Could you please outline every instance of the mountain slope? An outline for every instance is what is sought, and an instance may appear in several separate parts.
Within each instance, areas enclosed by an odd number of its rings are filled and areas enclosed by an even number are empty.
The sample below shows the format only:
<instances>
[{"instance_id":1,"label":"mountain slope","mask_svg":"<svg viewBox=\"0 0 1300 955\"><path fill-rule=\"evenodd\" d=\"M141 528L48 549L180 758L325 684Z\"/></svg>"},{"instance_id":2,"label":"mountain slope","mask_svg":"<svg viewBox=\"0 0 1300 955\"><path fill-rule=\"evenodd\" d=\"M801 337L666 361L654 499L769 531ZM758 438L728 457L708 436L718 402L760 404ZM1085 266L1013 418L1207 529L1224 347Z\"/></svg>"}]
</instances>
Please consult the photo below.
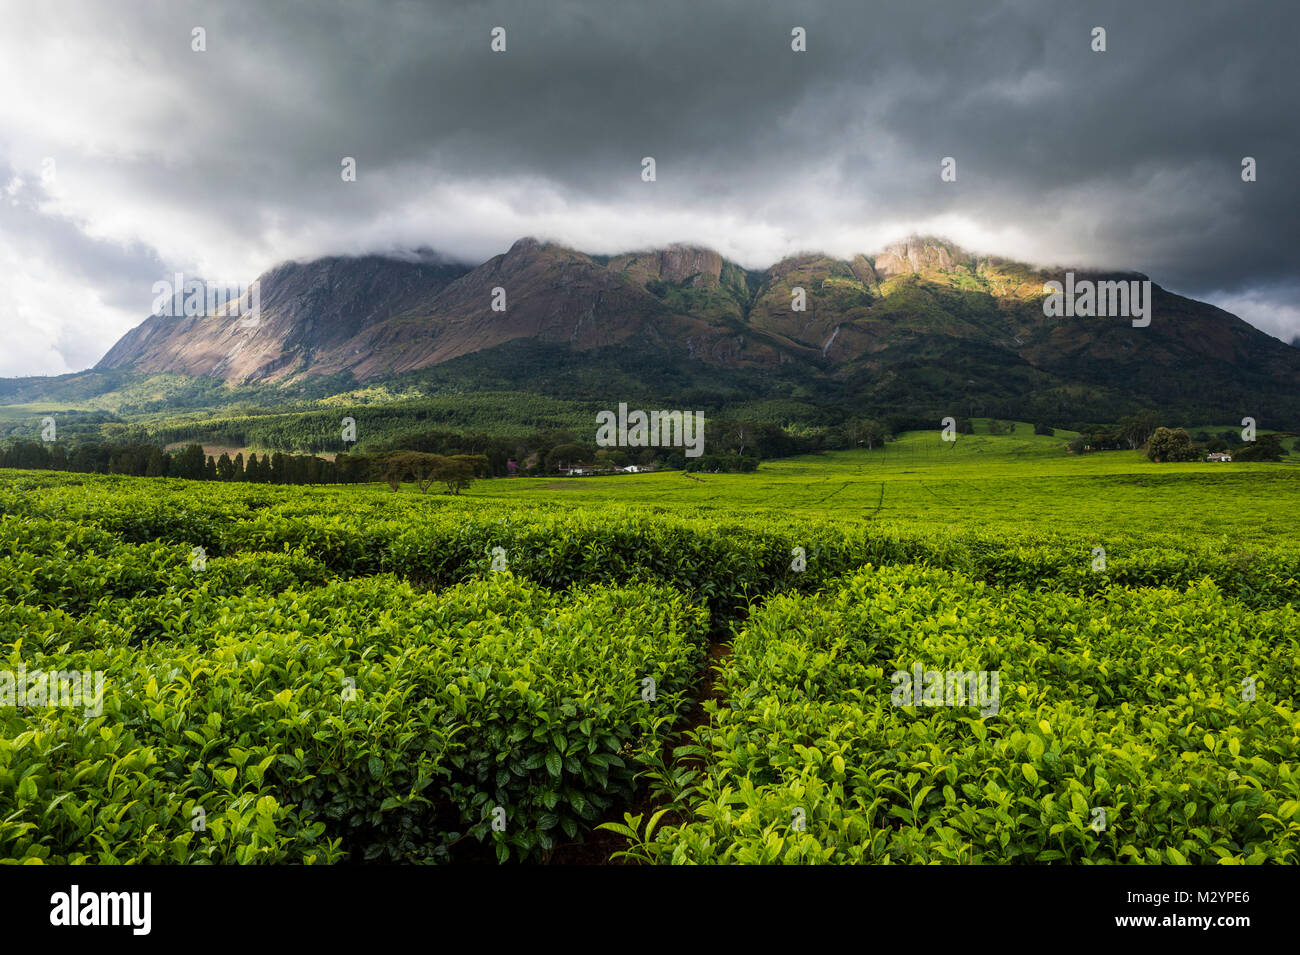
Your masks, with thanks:
<instances>
[{"instance_id":1,"label":"mountain slope","mask_svg":"<svg viewBox=\"0 0 1300 955\"><path fill-rule=\"evenodd\" d=\"M337 360L336 354L369 329L430 299L467 271L466 267L438 262L413 262L376 256L357 258L328 257L307 263L285 263L259 277L261 311L256 326L238 314L184 318L152 316L117 342L96 366L96 370L117 369L210 376L243 383L282 379L290 374L313 369L320 361Z\"/></svg>"},{"instance_id":2,"label":"mountain slope","mask_svg":"<svg viewBox=\"0 0 1300 955\"><path fill-rule=\"evenodd\" d=\"M960 402L962 408L1017 408L1048 413L1096 408L1095 417L1143 403L1219 412L1300 420L1300 350L1273 339L1227 312L1152 286L1154 309L1149 327L1134 328L1128 318L1048 318L1043 311L1043 282L1064 276L995 257L976 256L938 238L912 237L878 253L842 260L815 253L795 255L760 272L746 270L708 249L683 246L603 257L528 238L477 267L370 257L285 264L261 276L262 322L252 329L234 315L179 319L151 317L116 344L95 371L208 376L238 386L301 386L323 378L367 383L399 378L440 381L440 387L475 391L484 376L552 390L563 385L524 383L543 375L535 360L571 354L577 378L599 382L603 370L647 385L679 373L756 396L779 395L795 380L839 404L865 408ZM1143 275L1075 271L1077 278L1143 280ZM504 291L505 311L492 309L497 288ZM802 288L805 309L791 307Z\"/></svg>"}]
</instances>

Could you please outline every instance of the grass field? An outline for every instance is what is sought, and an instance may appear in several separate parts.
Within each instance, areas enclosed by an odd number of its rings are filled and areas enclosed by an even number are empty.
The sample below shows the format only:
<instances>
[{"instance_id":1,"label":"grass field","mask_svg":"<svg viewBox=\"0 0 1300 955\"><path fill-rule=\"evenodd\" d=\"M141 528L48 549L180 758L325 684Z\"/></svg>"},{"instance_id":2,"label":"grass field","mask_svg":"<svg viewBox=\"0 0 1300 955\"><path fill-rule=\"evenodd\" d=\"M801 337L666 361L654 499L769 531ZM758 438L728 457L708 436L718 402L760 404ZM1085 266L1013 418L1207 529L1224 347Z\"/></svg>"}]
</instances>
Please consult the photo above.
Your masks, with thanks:
<instances>
[{"instance_id":1,"label":"grass field","mask_svg":"<svg viewBox=\"0 0 1300 955\"><path fill-rule=\"evenodd\" d=\"M876 522L910 526L1023 530L1028 528L1073 533L1173 534L1255 540L1296 540L1299 533L1290 518L1300 504L1300 455L1285 464L1155 464L1139 450L1068 456L1064 448L1070 436L1037 436L1023 423L1014 435L964 435L955 443L944 443L937 432L911 432L875 451L847 451L766 462L756 474L686 474L676 472L569 479L546 478L483 482L470 489L472 497L524 502L553 501L595 505L624 504L658 506L701 513L795 515L855 523Z\"/></svg>"}]
</instances>

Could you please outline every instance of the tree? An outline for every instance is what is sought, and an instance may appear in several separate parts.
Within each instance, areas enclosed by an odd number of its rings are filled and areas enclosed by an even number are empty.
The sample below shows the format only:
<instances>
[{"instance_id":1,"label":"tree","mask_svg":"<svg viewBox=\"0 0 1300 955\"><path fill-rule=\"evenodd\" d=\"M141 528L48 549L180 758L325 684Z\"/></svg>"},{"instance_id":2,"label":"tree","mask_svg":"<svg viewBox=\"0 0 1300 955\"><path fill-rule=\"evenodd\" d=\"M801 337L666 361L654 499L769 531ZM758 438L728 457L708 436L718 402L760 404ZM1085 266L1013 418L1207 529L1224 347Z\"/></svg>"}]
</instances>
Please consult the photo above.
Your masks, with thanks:
<instances>
[{"instance_id":1,"label":"tree","mask_svg":"<svg viewBox=\"0 0 1300 955\"><path fill-rule=\"evenodd\" d=\"M558 471L581 462L588 454L587 449L575 443L566 443L555 446L546 457L547 466L549 470Z\"/></svg>"},{"instance_id":2,"label":"tree","mask_svg":"<svg viewBox=\"0 0 1300 955\"><path fill-rule=\"evenodd\" d=\"M866 418L856 418L848 420L843 429L844 443L847 448L856 448L864 443L870 451L877 445L882 445L889 437L889 431L883 423L874 419Z\"/></svg>"},{"instance_id":3,"label":"tree","mask_svg":"<svg viewBox=\"0 0 1300 955\"><path fill-rule=\"evenodd\" d=\"M1034 433L1037 435L1054 436L1054 429L1049 425L1043 422L1039 422L1034 425Z\"/></svg>"},{"instance_id":4,"label":"tree","mask_svg":"<svg viewBox=\"0 0 1300 955\"><path fill-rule=\"evenodd\" d=\"M371 461L364 455L340 453L335 460L337 479L339 483L360 483L365 481L369 478L371 469Z\"/></svg>"},{"instance_id":5,"label":"tree","mask_svg":"<svg viewBox=\"0 0 1300 955\"><path fill-rule=\"evenodd\" d=\"M458 494L472 483L476 470L488 468L488 461L485 455L464 455L446 456L420 452L398 451L381 455L374 461L374 467L394 492L398 491L402 482L409 477L414 481L422 493L426 493L431 485L438 482L446 483L449 493Z\"/></svg>"},{"instance_id":6,"label":"tree","mask_svg":"<svg viewBox=\"0 0 1300 955\"><path fill-rule=\"evenodd\" d=\"M235 470L234 464L227 453L223 452L216 463L215 470L217 479L223 481L233 481Z\"/></svg>"},{"instance_id":7,"label":"tree","mask_svg":"<svg viewBox=\"0 0 1300 955\"><path fill-rule=\"evenodd\" d=\"M1135 450L1141 447L1149 441L1158 427L1158 415L1155 411L1144 409L1136 414L1121 419L1119 423L1119 431L1124 441L1128 443L1130 449Z\"/></svg>"},{"instance_id":8,"label":"tree","mask_svg":"<svg viewBox=\"0 0 1300 955\"><path fill-rule=\"evenodd\" d=\"M730 423L729 432L735 443L736 453L740 455L744 455L750 429L745 422L738 421Z\"/></svg>"},{"instance_id":9,"label":"tree","mask_svg":"<svg viewBox=\"0 0 1300 955\"><path fill-rule=\"evenodd\" d=\"M240 482L246 480L245 464L242 452L238 452L233 463L234 467L233 480Z\"/></svg>"},{"instance_id":10,"label":"tree","mask_svg":"<svg viewBox=\"0 0 1300 955\"><path fill-rule=\"evenodd\" d=\"M1184 429L1170 429L1163 427L1158 427L1147 442L1149 459L1156 462L1175 462L1192 460L1196 455L1191 446L1190 437Z\"/></svg>"},{"instance_id":11,"label":"tree","mask_svg":"<svg viewBox=\"0 0 1300 955\"><path fill-rule=\"evenodd\" d=\"M375 473L388 484L393 492L398 492L402 483L406 476L406 470L396 453L389 453L376 458L371 462Z\"/></svg>"},{"instance_id":12,"label":"tree","mask_svg":"<svg viewBox=\"0 0 1300 955\"><path fill-rule=\"evenodd\" d=\"M449 493L457 495L471 484L474 478L476 459L486 466L487 460L485 456L456 455L450 458L444 458L435 468L435 476L437 480L446 484Z\"/></svg>"},{"instance_id":13,"label":"tree","mask_svg":"<svg viewBox=\"0 0 1300 955\"><path fill-rule=\"evenodd\" d=\"M203 480L205 466L202 446L197 444L188 444L173 463L173 472L179 477L192 480Z\"/></svg>"},{"instance_id":14,"label":"tree","mask_svg":"<svg viewBox=\"0 0 1300 955\"><path fill-rule=\"evenodd\" d=\"M398 491L402 482L410 477L423 494L428 488L437 478L437 470L446 459L439 455L420 452L398 451L382 455L377 459L376 464L383 478L394 492Z\"/></svg>"},{"instance_id":15,"label":"tree","mask_svg":"<svg viewBox=\"0 0 1300 955\"><path fill-rule=\"evenodd\" d=\"M145 476L150 477L161 477L167 474L168 466L168 462L160 449L155 447L150 452L145 472Z\"/></svg>"},{"instance_id":16,"label":"tree","mask_svg":"<svg viewBox=\"0 0 1300 955\"><path fill-rule=\"evenodd\" d=\"M1232 458L1236 461L1280 461L1283 453L1280 434L1275 433L1258 434L1255 442L1247 444L1243 447L1233 452Z\"/></svg>"}]
</instances>

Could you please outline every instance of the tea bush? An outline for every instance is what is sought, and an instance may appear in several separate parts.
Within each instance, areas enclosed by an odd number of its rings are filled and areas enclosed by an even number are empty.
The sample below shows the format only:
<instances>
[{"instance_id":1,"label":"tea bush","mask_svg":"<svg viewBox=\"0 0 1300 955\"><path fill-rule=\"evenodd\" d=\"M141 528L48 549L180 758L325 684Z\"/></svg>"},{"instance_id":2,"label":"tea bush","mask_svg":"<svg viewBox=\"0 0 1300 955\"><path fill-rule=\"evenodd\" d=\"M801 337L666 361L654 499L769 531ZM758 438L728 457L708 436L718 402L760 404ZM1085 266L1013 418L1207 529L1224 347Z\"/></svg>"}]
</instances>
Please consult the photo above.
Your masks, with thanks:
<instances>
[{"instance_id":1,"label":"tea bush","mask_svg":"<svg viewBox=\"0 0 1300 955\"><path fill-rule=\"evenodd\" d=\"M868 568L828 594L774 597L739 632L719 678L726 704L709 703L710 719L684 754L704 760L698 777L678 801L681 823L632 817L614 828L633 838L636 859L678 862L1191 862L1296 862L1300 844L1300 718L1293 708L1300 654L1300 615L1291 607L1252 613L1207 580L1180 591L1110 589L1102 599L993 587L952 572L920 568ZM932 671L999 671L1000 707L985 718L972 707L894 705L891 675L919 664ZM1254 680L1254 700L1242 685Z\"/></svg>"},{"instance_id":2,"label":"tea bush","mask_svg":"<svg viewBox=\"0 0 1300 955\"><path fill-rule=\"evenodd\" d=\"M104 709L0 706L0 861L143 863L544 860L604 820L620 818L657 779L670 807L626 818L631 858L662 862L1294 862L1300 831L1300 790L1293 769L1300 732L1293 706L1300 635L1300 547L1116 533L1090 538L1028 523L1021 533L823 520L680 513L664 508L503 503L352 488L294 488L8 471L0 488L0 671L104 671ZM890 675L917 662L933 670L999 671L1000 711L892 705ZM712 701L676 762L670 753L702 678L706 643L735 635ZM1106 548L1105 568L1093 570L1093 547Z\"/></svg>"},{"instance_id":3,"label":"tea bush","mask_svg":"<svg viewBox=\"0 0 1300 955\"><path fill-rule=\"evenodd\" d=\"M10 669L105 671L106 685L102 716L61 708L1 709L7 744L0 754L0 857L60 861L333 861L339 858L439 861L465 836L491 842L499 859L542 856L562 837L574 840L617 801L628 799L642 759L654 758L698 671L707 623L705 614L671 592L648 586L555 595L505 574L436 594L419 593L396 577L336 583L316 591L216 597L204 589L173 601L188 616L141 647L125 646L140 599L109 602L104 619L81 621L19 609L0 629ZM208 813L207 834L187 831L196 805ZM493 831L491 810L502 806L505 830ZM645 678L655 680L654 700L642 699Z\"/></svg>"},{"instance_id":4,"label":"tea bush","mask_svg":"<svg viewBox=\"0 0 1300 955\"><path fill-rule=\"evenodd\" d=\"M379 494L375 490L286 488L84 476L23 475L24 491L0 488L0 558L17 548L49 557L47 574L56 582L35 593L59 599L58 569L69 553L118 554L124 578L106 577L105 586L165 589L151 554L175 553L178 567L188 565L190 549L201 546L210 558L289 552L314 561L337 577L394 573L426 586L442 587L472 579L490 570L493 548L503 548L511 571L554 589L593 583L660 582L707 603L717 623L743 615L752 598L788 590L810 592L862 566L921 564L952 569L992 584L1096 595L1112 587L1183 587L1207 577L1251 608L1266 609L1300 601L1300 546L1243 544L1227 539L1189 541L1168 536L1099 533L1095 539L1035 527L1018 534L982 532L975 522L955 532L825 520L786 520L677 516L621 505L597 508L540 504L523 507L476 500ZM1107 550L1106 570L1094 571L1092 551L1099 543ZM805 570L792 569L795 547L804 550ZM303 581L320 579L316 568Z\"/></svg>"}]
</instances>

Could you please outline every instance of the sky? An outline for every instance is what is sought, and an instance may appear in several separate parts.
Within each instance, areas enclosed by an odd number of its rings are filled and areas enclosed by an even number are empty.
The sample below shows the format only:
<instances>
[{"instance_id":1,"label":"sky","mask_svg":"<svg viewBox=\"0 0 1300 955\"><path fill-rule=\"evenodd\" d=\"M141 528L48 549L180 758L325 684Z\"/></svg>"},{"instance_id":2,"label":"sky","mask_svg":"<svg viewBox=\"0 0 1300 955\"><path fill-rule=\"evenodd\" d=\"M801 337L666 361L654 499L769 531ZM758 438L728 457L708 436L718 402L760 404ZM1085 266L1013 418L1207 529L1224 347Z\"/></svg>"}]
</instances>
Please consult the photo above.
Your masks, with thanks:
<instances>
[{"instance_id":1,"label":"sky","mask_svg":"<svg viewBox=\"0 0 1300 955\"><path fill-rule=\"evenodd\" d=\"M1215 303L1287 342L1300 335L1300 273L1297 262L1300 3L935 0L765 3L760 0L546 0L542 2L251 2L0 0L0 376L51 375L86 369L153 309L155 283L175 275L244 284L285 259L427 249L476 265L528 234L599 254L685 243L711 247L748 268L764 268L797 251L871 254L909 233L941 235L968 249L1036 264L1137 270L1175 292ZM956 180L940 178L944 157L955 160ZM1244 158L1255 159L1255 182L1242 181ZM643 158L655 159L655 181L643 179ZM343 178L344 158L356 160L355 182ZM494 29L504 29L505 50L492 50Z\"/></svg>"}]
</instances>

